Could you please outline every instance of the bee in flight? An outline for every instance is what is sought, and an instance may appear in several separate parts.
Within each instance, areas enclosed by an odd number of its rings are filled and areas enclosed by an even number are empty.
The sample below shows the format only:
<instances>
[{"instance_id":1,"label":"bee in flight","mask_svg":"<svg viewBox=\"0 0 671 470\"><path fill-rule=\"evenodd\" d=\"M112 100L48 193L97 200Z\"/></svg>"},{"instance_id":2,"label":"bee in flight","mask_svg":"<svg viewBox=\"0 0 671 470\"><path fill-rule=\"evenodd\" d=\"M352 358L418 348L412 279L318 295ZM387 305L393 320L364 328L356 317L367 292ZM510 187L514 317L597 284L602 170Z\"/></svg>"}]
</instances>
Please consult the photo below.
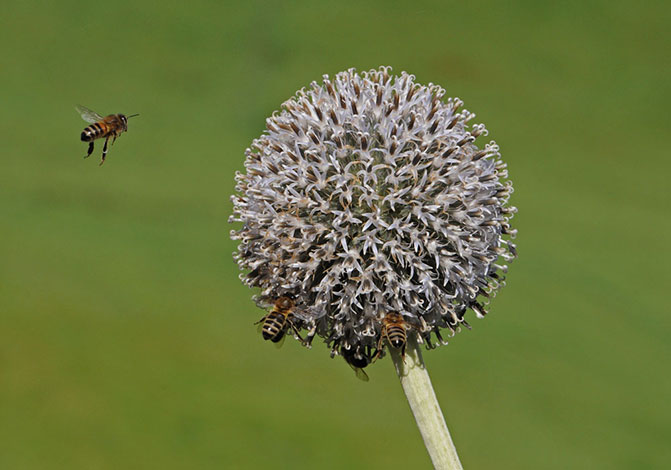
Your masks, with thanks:
<instances>
[{"instance_id":1,"label":"bee in flight","mask_svg":"<svg viewBox=\"0 0 671 470\"><path fill-rule=\"evenodd\" d=\"M112 145L118 136L127 130L127 119L136 116L140 114L135 114L128 116L121 114L112 114L104 117L93 111L81 105L75 107L83 119L92 125L85 128L81 134L81 140L89 143L87 155L83 158L89 157L92 153L94 148L94 141L101 138L105 138L100 165L104 164L108 148L108 140L113 137Z\"/></svg>"},{"instance_id":2,"label":"bee in flight","mask_svg":"<svg viewBox=\"0 0 671 470\"><path fill-rule=\"evenodd\" d=\"M400 347L402 359L405 360L405 352L407 341L407 325L402 315L396 312L391 312L386 314L382 321L382 328L378 342L377 347L378 352L376 358L381 356L383 346L382 342L386 339L391 346L399 350Z\"/></svg>"},{"instance_id":3,"label":"bee in flight","mask_svg":"<svg viewBox=\"0 0 671 470\"><path fill-rule=\"evenodd\" d=\"M260 326L260 330L264 339L272 341L280 347L288 329L291 328L302 343L306 345L297 328L294 323L295 318L294 311L295 303L293 299L287 296L281 296L275 300L274 305L271 311L257 322Z\"/></svg>"}]
</instances>

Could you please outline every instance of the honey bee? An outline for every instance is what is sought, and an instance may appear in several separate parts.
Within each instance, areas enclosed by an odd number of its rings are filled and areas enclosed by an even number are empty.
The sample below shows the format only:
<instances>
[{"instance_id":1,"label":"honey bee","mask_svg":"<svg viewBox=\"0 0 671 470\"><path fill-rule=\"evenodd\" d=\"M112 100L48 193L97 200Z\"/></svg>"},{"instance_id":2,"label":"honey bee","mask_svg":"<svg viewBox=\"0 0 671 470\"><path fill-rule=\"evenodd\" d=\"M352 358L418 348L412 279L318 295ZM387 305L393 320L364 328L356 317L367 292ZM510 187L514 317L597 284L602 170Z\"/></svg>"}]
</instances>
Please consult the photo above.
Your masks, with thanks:
<instances>
[{"instance_id":1,"label":"honey bee","mask_svg":"<svg viewBox=\"0 0 671 470\"><path fill-rule=\"evenodd\" d=\"M108 140L113 137L112 145L118 136L127 130L127 122L128 118L137 116L140 114L135 114L127 116L120 114L112 114L104 117L93 111L80 105L76 105L76 109L84 120L91 124L82 131L81 136L81 140L89 143L87 155L83 158L89 157L92 153L94 148L94 141L101 138L105 138L100 165L104 164L108 148Z\"/></svg>"},{"instance_id":2,"label":"honey bee","mask_svg":"<svg viewBox=\"0 0 671 470\"><path fill-rule=\"evenodd\" d=\"M278 348L282 343L288 329L291 328L303 344L306 344L294 323L294 311L295 303L293 299L287 296L281 296L275 300L274 305L271 311L257 322L263 338L277 344Z\"/></svg>"},{"instance_id":3,"label":"honey bee","mask_svg":"<svg viewBox=\"0 0 671 470\"><path fill-rule=\"evenodd\" d=\"M403 360L405 360L405 352L407 341L407 325L402 315L396 312L391 312L386 314L382 321L382 330L378 341L376 358L380 356L382 352L383 342L386 339L391 346L397 349L401 348L401 355Z\"/></svg>"}]
</instances>

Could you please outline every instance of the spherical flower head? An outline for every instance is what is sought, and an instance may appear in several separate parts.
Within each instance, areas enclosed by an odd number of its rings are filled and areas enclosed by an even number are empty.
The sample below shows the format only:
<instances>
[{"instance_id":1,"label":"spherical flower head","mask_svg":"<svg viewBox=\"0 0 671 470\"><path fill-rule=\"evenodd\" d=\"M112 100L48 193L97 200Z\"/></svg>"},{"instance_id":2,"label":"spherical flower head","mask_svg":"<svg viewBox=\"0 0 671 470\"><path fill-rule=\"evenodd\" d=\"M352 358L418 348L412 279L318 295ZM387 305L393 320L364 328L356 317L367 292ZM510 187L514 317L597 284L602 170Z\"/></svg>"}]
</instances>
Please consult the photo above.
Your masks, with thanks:
<instances>
[{"instance_id":1,"label":"spherical flower head","mask_svg":"<svg viewBox=\"0 0 671 470\"><path fill-rule=\"evenodd\" d=\"M232 221L244 224L231 237L240 241L236 257L244 284L261 289L260 299L277 299L286 295L295 300L292 325L323 337L332 350L357 367L365 366L379 351L386 333L385 317L400 314L405 332L432 347L432 333L443 343L440 331L446 329L450 335L466 324L464 316L469 309L484 317L488 301L502 285L507 262L516 257L509 221L516 209L508 205L512 187L495 141L478 146L474 141L488 132L482 124L468 125L474 116L455 98L443 99L445 92L440 86L416 84L413 75L392 76L388 67L361 73L351 69L301 90L266 121L267 131L246 150L245 174L238 174Z\"/></svg>"}]
</instances>

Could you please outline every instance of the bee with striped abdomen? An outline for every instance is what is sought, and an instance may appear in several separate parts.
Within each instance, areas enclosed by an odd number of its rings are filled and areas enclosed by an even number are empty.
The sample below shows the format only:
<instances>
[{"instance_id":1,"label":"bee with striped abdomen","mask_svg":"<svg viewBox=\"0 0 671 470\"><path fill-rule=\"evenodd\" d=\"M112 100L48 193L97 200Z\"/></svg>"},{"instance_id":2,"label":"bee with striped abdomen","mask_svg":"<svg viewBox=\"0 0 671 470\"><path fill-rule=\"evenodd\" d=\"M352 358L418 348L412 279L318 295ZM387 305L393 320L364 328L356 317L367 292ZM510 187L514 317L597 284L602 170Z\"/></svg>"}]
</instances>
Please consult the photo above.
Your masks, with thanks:
<instances>
[{"instance_id":1,"label":"bee with striped abdomen","mask_svg":"<svg viewBox=\"0 0 671 470\"><path fill-rule=\"evenodd\" d=\"M127 130L127 119L136 116L140 114L135 114L128 116L121 114L112 114L104 117L93 111L78 104L76 108L84 120L91 124L82 131L81 136L81 140L89 143L87 155L83 158L89 157L92 153L94 148L94 141L101 138L105 138L100 165L104 163L108 148L109 139L113 137L112 145L118 136Z\"/></svg>"},{"instance_id":2,"label":"bee with striped abdomen","mask_svg":"<svg viewBox=\"0 0 671 470\"><path fill-rule=\"evenodd\" d=\"M281 296L275 300L274 305L271 311L257 322L260 326L263 338L277 344L279 347L286 335L287 330L291 328L302 343L306 344L294 323L295 318L294 313L295 302L291 297L285 296Z\"/></svg>"},{"instance_id":3,"label":"bee with striped abdomen","mask_svg":"<svg viewBox=\"0 0 671 470\"><path fill-rule=\"evenodd\" d=\"M381 355L383 347L383 341L386 339L391 346L397 349L401 349L401 355L404 361L405 357L405 350L407 342L407 325L402 315L396 312L391 312L386 314L382 321L382 328L378 342L377 347L378 352L377 357Z\"/></svg>"}]
</instances>

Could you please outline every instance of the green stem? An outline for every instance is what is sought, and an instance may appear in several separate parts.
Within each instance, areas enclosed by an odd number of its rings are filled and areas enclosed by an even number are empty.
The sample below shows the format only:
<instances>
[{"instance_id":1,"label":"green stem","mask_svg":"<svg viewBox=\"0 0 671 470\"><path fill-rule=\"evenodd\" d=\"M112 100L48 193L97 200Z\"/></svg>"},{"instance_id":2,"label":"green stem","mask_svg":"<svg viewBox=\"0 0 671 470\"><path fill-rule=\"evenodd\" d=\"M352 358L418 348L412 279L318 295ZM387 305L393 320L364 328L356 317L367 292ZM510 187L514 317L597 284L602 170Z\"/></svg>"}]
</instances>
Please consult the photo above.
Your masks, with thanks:
<instances>
[{"instance_id":1,"label":"green stem","mask_svg":"<svg viewBox=\"0 0 671 470\"><path fill-rule=\"evenodd\" d=\"M407 349L404 362L399 351L391 346L389 350L402 386L435 469L446 470L463 470L436 397L418 345L414 337L408 334Z\"/></svg>"}]
</instances>

